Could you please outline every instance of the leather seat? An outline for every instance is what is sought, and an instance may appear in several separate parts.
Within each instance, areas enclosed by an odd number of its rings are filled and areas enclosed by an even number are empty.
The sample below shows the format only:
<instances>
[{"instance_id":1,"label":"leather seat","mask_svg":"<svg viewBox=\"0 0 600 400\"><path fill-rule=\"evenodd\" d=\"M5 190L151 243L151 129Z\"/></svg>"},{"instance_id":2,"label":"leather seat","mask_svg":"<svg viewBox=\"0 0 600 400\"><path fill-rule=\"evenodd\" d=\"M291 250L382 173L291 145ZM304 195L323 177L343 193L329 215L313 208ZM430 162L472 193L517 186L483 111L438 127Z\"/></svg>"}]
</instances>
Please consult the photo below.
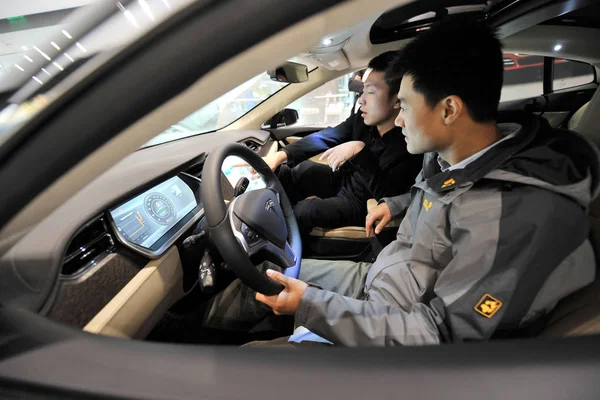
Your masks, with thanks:
<instances>
[{"instance_id":1,"label":"leather seat","mask_svg":"<svg viewBox=\"0 0 600 400\"><path fill-rule=\"evenodd\" d=\"M544 330L542 331L541 336L578 336L585 335L600 334L600 269L599 271L600 262L600 196L592 204L590 210L590 218L592 230L592 242L596 255L596 263L597 269L595 282L561 300L551 314L548 322Z\"/></svg>"},{"instance_id":2,"label":"leather seat","mask_svg":"<svg viewBox=\"0 0 600 400\"><path fill-rule=\"evenodd\" d=\"M367 238L365 227L353 226L344 227L329 229L317 227L313 228L309 236L335 238L347 238L356 239ZM369 199L367 202L367 211L369 212L378 205L376 199ZM400 227L399 226L402 219L390 221L386 226L386 228Z\"/></svg>"},{"instance_id":3,"label":"leather seat","mask_svg":"<svg viewBox=\"0 0 600 400\"><path fill-rule=\"evenodd\" d=\"M600 201L600 196L592 202L589 212L592 232L591 237L596 255L597 272L595 282L561 300L549 316L548 322L540 336L575 336L600 334ZM592 99L578 110L573 116L568 124L569 129L579 133L591 141L597 146L600 144L600 133L597 128L600 124L600 90L597 90Z\"/></svg>"},{"instance_id":4,"label":"leather seat","mask_svg":"<svg viewBox=\"0 0 600 400\"><path fill-rule=\"evenodd\" d=\"M590 102L587 102L573 114L568 123L568 129L572 131L578 132L578 127L584 114L589 106Z\"/></svg>"}]
</instances>

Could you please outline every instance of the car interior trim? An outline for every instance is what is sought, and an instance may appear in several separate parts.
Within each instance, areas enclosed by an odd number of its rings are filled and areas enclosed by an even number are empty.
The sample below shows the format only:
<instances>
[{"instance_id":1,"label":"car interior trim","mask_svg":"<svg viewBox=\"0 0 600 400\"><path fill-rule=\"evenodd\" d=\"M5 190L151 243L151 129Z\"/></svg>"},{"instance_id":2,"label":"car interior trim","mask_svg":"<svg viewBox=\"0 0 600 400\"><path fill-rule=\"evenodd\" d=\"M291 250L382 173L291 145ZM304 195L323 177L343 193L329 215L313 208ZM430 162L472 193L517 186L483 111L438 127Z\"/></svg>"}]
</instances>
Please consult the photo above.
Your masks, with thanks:
<instances>
[{"instance_id":1,"label":"car interior trim","mask_svg":"<svg viewBox=\"0 0 600 400\"><path fill-rule=\"evenodd\" d=\"M144 338L168 308L183 296L183 271L177 247L173 246L159 259L151 261L132 278L127 284L84 328L86 332L124 338Z\"/></svg>"}]
</instances>

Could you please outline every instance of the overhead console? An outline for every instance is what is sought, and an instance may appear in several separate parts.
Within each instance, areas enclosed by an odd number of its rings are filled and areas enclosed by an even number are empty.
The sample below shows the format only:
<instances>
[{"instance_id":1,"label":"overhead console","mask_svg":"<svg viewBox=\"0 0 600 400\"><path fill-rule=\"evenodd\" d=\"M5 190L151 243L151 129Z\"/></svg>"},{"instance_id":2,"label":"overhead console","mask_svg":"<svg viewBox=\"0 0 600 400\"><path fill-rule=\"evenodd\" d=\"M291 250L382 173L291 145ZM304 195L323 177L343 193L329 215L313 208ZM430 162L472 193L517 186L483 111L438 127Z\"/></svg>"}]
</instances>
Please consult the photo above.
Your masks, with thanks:
<instances>
[{"instance_id":1,"label":"overhead console","mask_svg":"<svg viewBox=\"0 0 600 400\"><path fill-rule=\"evenodd\" d=\"M435 23L453 14L468 15L472 18L484 22L491 27L498 29L498 37L502 39L521 30L528 28L542 21L561 16L569 9L573 11L574 4L566 8L568 9L557 8L550 2L541 2L545 4L535 2L506 0L465 0L458 2L454 0L421 0L405 4L384 13L372 24L369 36L372 44L380 44L413 38L420 32L427 30ZM537 17L545 16L537 22L535 18L531 18L530 12L537 7L538 9L536 13Z\"/></svg>"},{"instance_id":2,"label":"overhead console","mask_svg":"<svg viewBox=\"0 0 600 400\"><path fill-rule=\"evenodd\" d=\"M424 31L430 28L432 24L441 20L450 14L458 12L462 14L468 14L477 19L483 19L494 9L493 5L497 5L505 0L491 2L484 0L466 0L459 5L454 0L424 0L409 3L383 13L375 22L371 28L369 36L372 44L382 44L412 38L416 36L419 32Z\"/></svg>"}]
</instances>

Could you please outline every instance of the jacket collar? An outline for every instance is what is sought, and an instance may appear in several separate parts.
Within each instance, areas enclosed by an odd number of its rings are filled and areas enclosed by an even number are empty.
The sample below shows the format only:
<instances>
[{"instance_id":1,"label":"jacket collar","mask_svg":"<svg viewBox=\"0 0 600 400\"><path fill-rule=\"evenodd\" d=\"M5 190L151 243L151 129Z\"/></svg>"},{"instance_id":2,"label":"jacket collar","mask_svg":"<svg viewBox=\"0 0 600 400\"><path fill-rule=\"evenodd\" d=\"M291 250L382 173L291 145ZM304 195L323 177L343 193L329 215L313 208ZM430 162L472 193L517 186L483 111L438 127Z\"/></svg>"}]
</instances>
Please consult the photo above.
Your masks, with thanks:
<instances>
[{"instance_id":1,"label":"jacket collar","mask_svg":"<svg viewBox=\"0 0 600 400\"><path fill-rule=\"evenodd\" d=\"M497 123L509 122L521 125L520 131L513 137L499 143L480 157L462 169L450 170L442 172L437 160L437 153L431 153L426 156L423 171L423 178L426 179L430 188L438 193L449 191L459 186L475 183L481 179L488 173L497 168L514 154L518 152L528 145L535 137L543 122L537 117L529 113L517 111L518 112L504 112L500 114Z\"/></svg>"}]
</instances>

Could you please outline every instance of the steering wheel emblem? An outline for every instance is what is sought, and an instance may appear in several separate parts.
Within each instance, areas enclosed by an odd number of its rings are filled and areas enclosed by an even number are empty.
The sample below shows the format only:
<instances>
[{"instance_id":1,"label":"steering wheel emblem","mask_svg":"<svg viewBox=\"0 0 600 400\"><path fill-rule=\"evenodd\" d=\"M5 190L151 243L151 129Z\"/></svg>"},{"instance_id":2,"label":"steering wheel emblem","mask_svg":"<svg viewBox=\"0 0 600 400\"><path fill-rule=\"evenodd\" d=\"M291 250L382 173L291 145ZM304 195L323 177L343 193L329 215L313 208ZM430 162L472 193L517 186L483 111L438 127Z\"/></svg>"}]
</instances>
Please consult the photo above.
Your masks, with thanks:
<instances>
[{"instance_id":1,"label":"steering wheel emblem","mask_svg":"<svg viewBox=\"0 0 600 400\"><path fill-rule=\"evenodd\" d=\"M275 205L273 201L270 199L266 202L265 206L265 210L271 212L275 211L274 210Z\"/></svg>"}]
</instances>

